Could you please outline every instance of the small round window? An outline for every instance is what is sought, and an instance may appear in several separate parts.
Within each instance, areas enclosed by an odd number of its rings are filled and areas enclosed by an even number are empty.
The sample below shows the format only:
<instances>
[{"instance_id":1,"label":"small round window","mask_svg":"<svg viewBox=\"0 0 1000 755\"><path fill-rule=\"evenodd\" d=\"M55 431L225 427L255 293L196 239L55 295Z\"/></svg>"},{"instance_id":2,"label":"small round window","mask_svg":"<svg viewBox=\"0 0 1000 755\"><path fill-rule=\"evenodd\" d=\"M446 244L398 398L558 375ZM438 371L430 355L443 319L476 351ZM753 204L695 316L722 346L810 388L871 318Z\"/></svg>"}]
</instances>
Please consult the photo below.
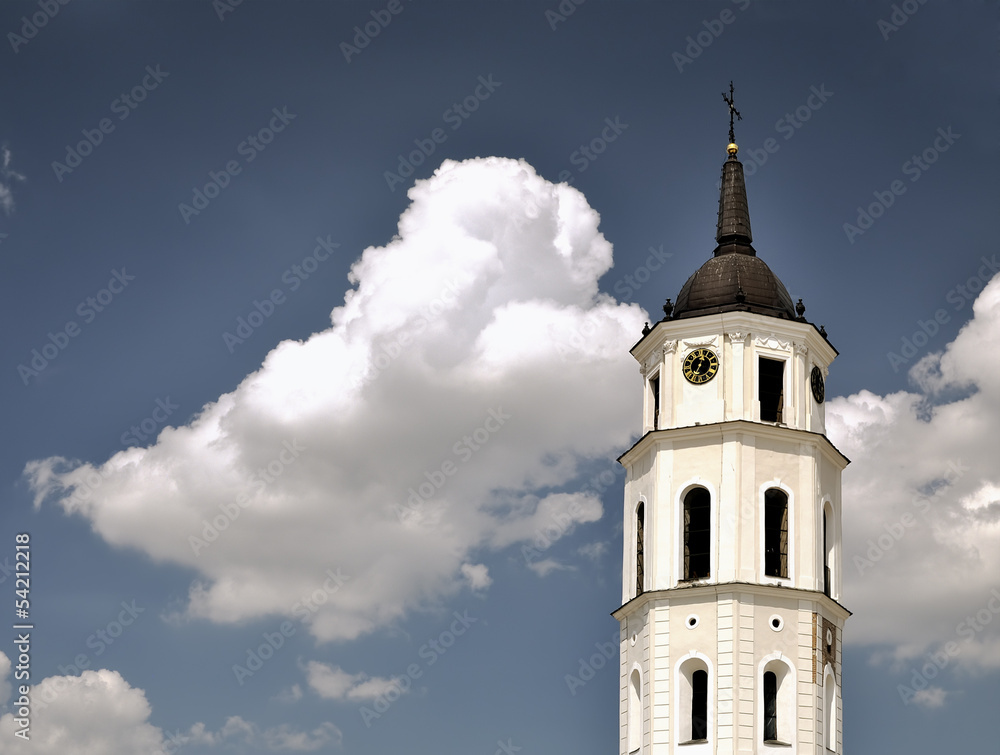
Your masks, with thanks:
<instances>
[{"instance_id":1,"label":"small round window","mask_svg":"<svg viewBox=\"0 0 1000 755\"><path fill-rule=\"evenodd\" d=\"M693 629L698 626L700 620L698 616L694 614L690 614L686 619L685 624L688 629Z\"/></svg>"},{"instance_id":2,"label":"small round window","mask_svg":"<svg viewBox=\"0 0 1000 755\"><path fill-rule=\"evenodd\" d=\"M772 630L776 632L780 632L783 628L783 618L777 615L772 615L769 620L769 626Z\"/></svg>"}]
</instances>

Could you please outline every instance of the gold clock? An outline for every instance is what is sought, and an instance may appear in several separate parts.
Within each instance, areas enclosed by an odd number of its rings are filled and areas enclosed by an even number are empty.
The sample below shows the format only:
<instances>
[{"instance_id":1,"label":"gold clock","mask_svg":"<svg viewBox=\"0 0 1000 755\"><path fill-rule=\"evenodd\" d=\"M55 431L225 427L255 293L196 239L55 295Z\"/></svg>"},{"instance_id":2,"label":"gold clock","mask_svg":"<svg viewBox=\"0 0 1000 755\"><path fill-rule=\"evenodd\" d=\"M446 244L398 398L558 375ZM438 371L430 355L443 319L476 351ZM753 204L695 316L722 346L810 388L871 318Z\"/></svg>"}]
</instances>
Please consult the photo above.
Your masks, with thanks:
<instances>
[{"instance_id":1,"label":"gold clock","mask_svg":"<svg viewBox=\"0 0 1000 755\"><path fill-rule=\"evenodd\" d=\"M714 352L706 348L697 348L688 354L683 363L682 367L684 376L690 383L699 384L707 382L715 376L719 368L719 360Z\"/></svg>"}]
</instances>

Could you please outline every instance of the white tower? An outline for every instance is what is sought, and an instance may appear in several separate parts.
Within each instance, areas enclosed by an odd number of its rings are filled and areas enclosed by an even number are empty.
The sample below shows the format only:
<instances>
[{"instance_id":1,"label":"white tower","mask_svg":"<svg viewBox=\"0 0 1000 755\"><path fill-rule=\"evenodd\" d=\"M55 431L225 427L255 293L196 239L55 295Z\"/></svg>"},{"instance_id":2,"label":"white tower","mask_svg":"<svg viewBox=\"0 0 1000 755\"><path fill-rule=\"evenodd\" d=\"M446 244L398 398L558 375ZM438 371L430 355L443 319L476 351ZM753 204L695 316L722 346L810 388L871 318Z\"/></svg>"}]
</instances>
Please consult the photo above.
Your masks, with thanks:
<instances>
[{"instance_id":1,"label":"white tower","mask_svg":"<svg viewBox=\"0 0 1000 755\"><path fill-rule=\"evenodd\" d=\"M640 365L644 389L643 437L619 459L627 471L624 512L623 605L612 614L620 621L620 755L696 755L740 753L821 754L842 752L841 658L842 630L850 612L841 605L841 472L849 462L825 436L824 377L837 353L823 330L806 321L800 298L798 306L753 248L742 165L733 142L723 167L715 254L685 282L674 306L667 300L664 317L630 350Z\"/></svg>"}]
</instances>

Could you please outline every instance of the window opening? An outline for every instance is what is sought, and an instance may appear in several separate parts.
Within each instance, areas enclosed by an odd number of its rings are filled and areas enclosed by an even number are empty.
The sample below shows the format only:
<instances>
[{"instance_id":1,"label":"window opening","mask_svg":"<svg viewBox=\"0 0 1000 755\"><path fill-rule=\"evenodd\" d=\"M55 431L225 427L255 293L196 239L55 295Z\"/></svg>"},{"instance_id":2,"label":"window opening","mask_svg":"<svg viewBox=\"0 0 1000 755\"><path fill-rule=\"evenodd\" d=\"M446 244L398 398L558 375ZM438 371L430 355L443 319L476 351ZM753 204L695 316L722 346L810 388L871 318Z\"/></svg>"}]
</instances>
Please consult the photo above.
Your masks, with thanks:
<instances>
[{"instance_id":1,"label":"window opening","mask_svg":"<svg viewBox=\"0 0 1000 755\"><path fill-rule=\"evenodd\" d=\"M760 415L761 421L782 423L783 399L783 381L784 361L760 357L759 362L759 388L758 397L760 404Z\"/></svg>"},{"instance_id":2,"label":"window opening","mask_svg":"<svg viewBox=\"0 0 1000 755\"><path fill-rule=\"evenodd\" d=\"M697 486L688 492L684 500L684 580L708 578L710 574L710 495L707 489Z\"/></svg>"}]
</instances>

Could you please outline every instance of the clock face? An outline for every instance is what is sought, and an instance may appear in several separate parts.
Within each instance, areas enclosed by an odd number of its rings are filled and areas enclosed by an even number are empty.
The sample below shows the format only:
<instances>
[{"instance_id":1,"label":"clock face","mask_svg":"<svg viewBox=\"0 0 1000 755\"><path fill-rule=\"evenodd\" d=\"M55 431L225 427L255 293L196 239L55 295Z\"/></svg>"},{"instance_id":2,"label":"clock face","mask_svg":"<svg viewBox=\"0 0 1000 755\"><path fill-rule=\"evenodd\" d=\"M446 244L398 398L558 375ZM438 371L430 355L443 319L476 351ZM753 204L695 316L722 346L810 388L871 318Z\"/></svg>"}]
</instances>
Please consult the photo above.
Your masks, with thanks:
<instances>
[{"instance_id":1,"label":"clock face","mask_svg":"<svg viewBox=\"0 0 1000 755\"><path fill-rule=\"evenodd\" d=\"M825 387L822 372L818 366L813 366L811 373L811 385L812 393L817 403L823 403L825 395Z\"/></svg>"},{"instance_id":2,"label":"clock face","mask_svg":"<svg viewBox=\"0 0 1000 755\"><path fill-rule=\"evenodd\" d=\"M707 382L715 376L719 368L719 361L714 352L706 348L698 348L688 354L683 363L683 375L690 383L699 384Z\"/></svg>"}]
</instances>

